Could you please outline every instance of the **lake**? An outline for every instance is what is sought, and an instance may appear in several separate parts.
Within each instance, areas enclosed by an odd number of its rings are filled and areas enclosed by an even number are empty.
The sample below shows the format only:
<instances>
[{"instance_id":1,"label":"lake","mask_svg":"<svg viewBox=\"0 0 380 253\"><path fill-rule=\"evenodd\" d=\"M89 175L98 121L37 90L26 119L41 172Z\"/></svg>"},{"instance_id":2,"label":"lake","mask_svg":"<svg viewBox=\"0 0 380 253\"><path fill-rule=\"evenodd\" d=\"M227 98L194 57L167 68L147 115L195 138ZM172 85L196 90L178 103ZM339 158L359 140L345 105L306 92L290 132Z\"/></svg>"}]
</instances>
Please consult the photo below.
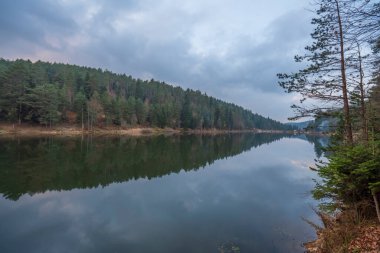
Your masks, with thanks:
<instances>
[{"instance_id":1,"label":"lake","mask_svg":"<svg viewBox=\"0 0 380 253\"><path fill-rule=\"evenodd\" d=\"M326 140L308 136L292 136L261 134L227 134L214 136L189 135L140 137L85 137L4 138L0 140L0 252L182 252L289 252L294 253L303 252L302 243L315 238L315 231L302 219L318 220L312 209L317 203L312 198L310 192L314 185L312 179L318 176L308 168L321 153L320 148Z\"/></svg>"}]
</instances>

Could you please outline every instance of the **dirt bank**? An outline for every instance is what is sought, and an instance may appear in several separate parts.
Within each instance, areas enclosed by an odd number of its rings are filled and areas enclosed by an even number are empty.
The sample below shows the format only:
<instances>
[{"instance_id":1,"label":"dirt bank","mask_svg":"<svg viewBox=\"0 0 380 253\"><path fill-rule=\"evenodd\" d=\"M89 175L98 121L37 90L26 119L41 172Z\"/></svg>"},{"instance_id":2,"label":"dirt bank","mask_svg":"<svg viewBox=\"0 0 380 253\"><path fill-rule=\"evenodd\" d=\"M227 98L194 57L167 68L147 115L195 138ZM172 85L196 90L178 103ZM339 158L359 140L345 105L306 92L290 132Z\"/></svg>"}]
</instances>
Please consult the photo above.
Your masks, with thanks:
<instances>
[{"instance_id":1,"label":"dirt bank","mask_svg":"<svg viewBox=\"0 0 380 253\"><path fill-rule=\"evenodd\" d=\"M19 125L5 124L0 124L0 136L10 136L14 135L23 136L53 136L57 135L62 136L76 136L85 134L104 135L119 135L140 136L144 135L167 134L177 134L182 132L176 129L167 128L163 129L159 128L147 128L141 127L137 128L107 127L97 127L90 130L80 128L82 127L67 125L63 125L51 127L44 127L33 125L29 125L23 124Z\"/></svg>"}]
</instances>

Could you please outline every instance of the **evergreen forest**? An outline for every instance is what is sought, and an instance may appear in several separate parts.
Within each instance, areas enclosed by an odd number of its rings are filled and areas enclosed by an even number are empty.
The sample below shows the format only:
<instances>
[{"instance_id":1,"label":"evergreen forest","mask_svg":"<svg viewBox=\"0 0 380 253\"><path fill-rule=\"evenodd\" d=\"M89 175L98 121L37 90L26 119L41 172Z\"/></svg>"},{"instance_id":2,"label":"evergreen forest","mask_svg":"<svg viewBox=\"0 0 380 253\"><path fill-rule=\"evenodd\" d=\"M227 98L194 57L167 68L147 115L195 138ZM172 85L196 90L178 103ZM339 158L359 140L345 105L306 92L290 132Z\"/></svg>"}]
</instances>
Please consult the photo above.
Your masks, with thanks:
<instances>
[{"instance_id":1,"label":"evergreen forest","mask_svg":"<svg viewBox=\"0 0 380 253\"><path fill-rule=\"evenodd\" d=\"M232 130L255 129L288 130L292 127L259 115L234 104L225 102L193 90L187 90L154 80L140 80L124 74L116 74L106 70L56 63L38 61L34 63L28 60L19 59L15 61L0 59L0 121L20 124L25 123L39 124L49 127L59 124L75 124L89 130L98 127L118 126L125 127L147 127L195 129L215 129Z\"/></svg>"}]
</instances>

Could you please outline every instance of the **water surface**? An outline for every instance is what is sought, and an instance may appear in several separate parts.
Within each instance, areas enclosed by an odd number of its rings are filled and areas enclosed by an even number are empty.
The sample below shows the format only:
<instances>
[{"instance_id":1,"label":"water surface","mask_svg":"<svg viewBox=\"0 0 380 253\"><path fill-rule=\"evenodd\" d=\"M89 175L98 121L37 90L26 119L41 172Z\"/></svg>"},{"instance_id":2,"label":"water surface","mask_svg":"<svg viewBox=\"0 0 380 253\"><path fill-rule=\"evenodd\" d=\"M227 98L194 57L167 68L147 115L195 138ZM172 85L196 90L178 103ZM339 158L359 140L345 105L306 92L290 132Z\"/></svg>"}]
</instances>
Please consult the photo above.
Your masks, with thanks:
<instances>
[{"instance_id":1,"label":"water surface","mask_svg":"<svg viewBox=\"0 0 380 253\"><path fill-rule=\"evenodd\" d=\"M0 252L303 252L302 243L315 237L314 231L302 218L317 220L310 206L315 204L309 193L313 186L312 178L317 176L308 168L319 153L320 142L318 138L257 134L235 134L212 136L165 136L147 137L97 138L88 136L81 138L56 138L0 139Z\"/></svg>"}]
</instances>

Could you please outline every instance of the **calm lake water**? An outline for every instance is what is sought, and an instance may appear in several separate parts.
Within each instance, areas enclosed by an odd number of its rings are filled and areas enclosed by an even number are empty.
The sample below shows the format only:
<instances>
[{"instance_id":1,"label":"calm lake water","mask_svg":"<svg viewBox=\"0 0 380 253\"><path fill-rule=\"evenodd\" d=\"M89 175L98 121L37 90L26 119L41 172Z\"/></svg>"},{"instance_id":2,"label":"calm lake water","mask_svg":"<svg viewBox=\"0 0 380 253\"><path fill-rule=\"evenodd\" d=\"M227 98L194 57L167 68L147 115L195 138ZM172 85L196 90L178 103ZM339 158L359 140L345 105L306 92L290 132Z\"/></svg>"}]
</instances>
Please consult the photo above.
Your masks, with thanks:
<instances>
[{"instance_id":1,"label":"calm lake water","mask_svg":"<svg viewBox=\"0 0 380 253\"><path fill-rule=\"evenodd\" d=\"M323 140L314 137L255 134L235 134L214 136L180 136L126 137L40 138L0 139L0 252L177 252L258 252L303 252L302 243L315 237L315 232L302 218L318 221L311 207L317 205L309 193L315 183L311 180L317 176L308 168L320 154L319 148Z\"/></svg>"}]
</instances>

